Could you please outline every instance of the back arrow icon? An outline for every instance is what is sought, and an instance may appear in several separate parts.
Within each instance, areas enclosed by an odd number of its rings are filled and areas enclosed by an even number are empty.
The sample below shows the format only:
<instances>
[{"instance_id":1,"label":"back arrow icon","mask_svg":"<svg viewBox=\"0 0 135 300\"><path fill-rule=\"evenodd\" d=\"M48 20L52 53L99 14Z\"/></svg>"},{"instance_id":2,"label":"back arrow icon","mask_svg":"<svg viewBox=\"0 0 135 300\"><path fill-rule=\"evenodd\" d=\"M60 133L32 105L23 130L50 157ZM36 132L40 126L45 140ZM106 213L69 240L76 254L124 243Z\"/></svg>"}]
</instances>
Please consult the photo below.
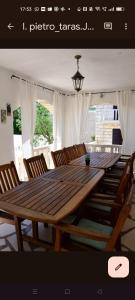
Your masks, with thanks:
<instances>
[{"instance_id":1,"label":"back arrow icon","mask_svg":"<svg viewBox=\"0 0 135 300\"><path fill-rule=\"evenodd\" d=\"M7 26L9 30L13 30L11 29L14 28L13 24L12 26L10 22L8 26Z\"/></svg>"}]
</instances>

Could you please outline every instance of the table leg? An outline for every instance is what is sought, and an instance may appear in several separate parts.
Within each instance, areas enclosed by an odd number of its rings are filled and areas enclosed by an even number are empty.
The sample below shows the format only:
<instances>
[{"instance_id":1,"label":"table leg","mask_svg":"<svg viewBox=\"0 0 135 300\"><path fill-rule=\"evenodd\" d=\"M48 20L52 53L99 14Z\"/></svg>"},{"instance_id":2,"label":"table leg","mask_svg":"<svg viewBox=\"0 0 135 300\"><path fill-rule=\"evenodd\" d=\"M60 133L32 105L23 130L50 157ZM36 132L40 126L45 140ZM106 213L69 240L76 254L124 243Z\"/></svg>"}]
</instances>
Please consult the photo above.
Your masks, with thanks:
<instances>
[{"instance_id":1,"label":"table leg","mask_svg":"<svg viewBox=\"0 0 135 300\"><path fill-rule=\"evenodd\" d=\"M39 239L38 228L38 222L32 221L32 226L33 238L38 240Z\"/></svg>"},{"instance_id":2,"label":"table leg","mask_svg":"<svg viewBox=\"0 0 135 300\"><path fill-rule=\"evenodd\" d=\"M19 218L16 216L14 216L15 225L16 231L17 242L18 246L18 250L19 252L23 251L23 241L21 227L21 223L20 218Z\"/></svg>"},{"instance_id":3,"label":"table leg","mask_svg":"<svg viewBox=\"0 0 135 300\"><path fill-rule=\"evenodd\" d=\"M56 252L60 252L61 248L61 244L62 232L58 229L56 228L55 244L55 250Z\"/></svg>"}]
</instances>

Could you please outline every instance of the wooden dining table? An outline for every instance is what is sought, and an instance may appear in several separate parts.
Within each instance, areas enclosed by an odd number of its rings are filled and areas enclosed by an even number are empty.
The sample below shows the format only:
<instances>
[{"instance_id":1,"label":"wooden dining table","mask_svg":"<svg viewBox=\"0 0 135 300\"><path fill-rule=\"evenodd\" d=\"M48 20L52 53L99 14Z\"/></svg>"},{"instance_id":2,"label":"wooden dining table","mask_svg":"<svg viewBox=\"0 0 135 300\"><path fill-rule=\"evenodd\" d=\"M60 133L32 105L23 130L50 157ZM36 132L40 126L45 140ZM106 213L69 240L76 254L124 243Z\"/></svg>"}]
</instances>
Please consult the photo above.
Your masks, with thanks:
<instances>
[{"instance_id":1,"label":"wooden dining table","mask_svg":"<svg viewBox=\"0 0 135 300\"><path fill-rule=\"evenodd\" d=\"M119 159L121 156L121 154L120 153L116 153L100 152L91 152L90 154L89 152L90 158L90 167L94 168L105 169L105 170L112 167ZM86 155L84 155L80 157L73 160L68 164L70 165L81 166L86 166L85 159Z\"/></svg>"},{"instance_id":2,"label":"wooden dining table","mask_svg":"<svg viewBox=\"0 0 135 300\"><path fill-rule=\"evenodd\" d=\"M0 195L0 209L12 215L37 222L56 224L73 212L78 208L92 190L97 184L104 175L104 170L100 170L95 168L91 168L66 165L47 172L43 174L43 175L24 183L5 193Z\"/></svg>"}]
</instances>

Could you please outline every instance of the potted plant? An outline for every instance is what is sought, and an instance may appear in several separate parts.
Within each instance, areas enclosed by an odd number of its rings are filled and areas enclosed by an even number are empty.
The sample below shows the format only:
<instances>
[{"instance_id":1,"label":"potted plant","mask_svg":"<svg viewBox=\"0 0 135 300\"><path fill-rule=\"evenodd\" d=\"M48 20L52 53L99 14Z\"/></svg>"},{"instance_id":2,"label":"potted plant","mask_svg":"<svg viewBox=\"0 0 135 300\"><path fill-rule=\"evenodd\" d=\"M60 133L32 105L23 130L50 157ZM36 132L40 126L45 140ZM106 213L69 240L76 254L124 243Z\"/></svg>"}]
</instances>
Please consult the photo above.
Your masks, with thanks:
<instances>
[{"instance_id":1,"label":"potted plant","mask_svg":"<svg viewBox=\"0 0 135 300\"><path fill-rule=\"evenodd\" d=\"M85 160L86 166L89 166L90 164L90 154L89 153L85 156Z\"/></svg>"},{"instance_id":2,"label":"potted plant","mask_svg":"<svg viewBox=\"0 0 135 300\"><path fill-rule=\"evenodd\" d=\"M96 141L95 140L95 135L92 135L91 138L92 142Z\"/></svg>"}]
</instances>

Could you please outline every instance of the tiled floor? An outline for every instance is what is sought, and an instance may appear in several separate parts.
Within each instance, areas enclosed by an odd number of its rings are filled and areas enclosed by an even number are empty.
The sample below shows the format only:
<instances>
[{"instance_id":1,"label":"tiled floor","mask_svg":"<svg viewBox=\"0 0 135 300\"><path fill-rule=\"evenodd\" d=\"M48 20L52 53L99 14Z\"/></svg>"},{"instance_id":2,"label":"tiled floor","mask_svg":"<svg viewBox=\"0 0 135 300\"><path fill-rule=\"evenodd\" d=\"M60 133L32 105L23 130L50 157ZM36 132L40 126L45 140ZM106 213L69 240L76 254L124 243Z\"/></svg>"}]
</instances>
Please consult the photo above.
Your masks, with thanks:
<instances>
[{"instance_id":1,"label":"tiled floor","mask_svg":"<svg viewBox=\"0 0 135 300\"><path fill-rule=\"evenodd\" d=\"M133 203L131 212L129 217L123 229L122 234L122 250L125 251L135 251L135 194L134 192L133 199ZM0 251L17 251L17 247L15 229L13 225L3 224L1 222L0 227ZM44 227L44 224L40 223L39 224L39 234L41 239L45 239L49 240L52 235L52 231L51 227L47 228ZM33 246L33 245L26 242L24 242L24 250L27 251L45 251L45 249L40 247ZM24 232L29 234L30 236L31 234L31 222L26 220L22 223L22 228Z\"/></svg>"}]
</instances>

